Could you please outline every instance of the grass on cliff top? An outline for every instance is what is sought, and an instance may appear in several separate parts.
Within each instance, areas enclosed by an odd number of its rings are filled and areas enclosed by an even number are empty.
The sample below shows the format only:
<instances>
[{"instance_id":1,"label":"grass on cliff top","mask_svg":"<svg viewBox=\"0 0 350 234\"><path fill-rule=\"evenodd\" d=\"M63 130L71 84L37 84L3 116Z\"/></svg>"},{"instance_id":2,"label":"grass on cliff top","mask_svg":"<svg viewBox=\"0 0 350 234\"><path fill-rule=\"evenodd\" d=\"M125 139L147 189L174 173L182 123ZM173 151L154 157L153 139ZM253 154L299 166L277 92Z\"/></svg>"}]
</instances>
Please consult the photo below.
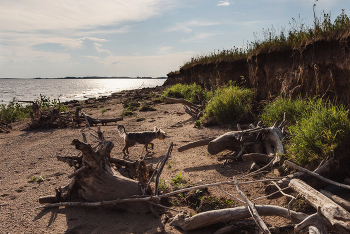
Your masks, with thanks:
<instances>
[{"instance_id":1,"label":"grass on cliff top","mask_svg":"<svg viewBox=\"0 0 350 234\"><path fill-rule=\"evenodd\" d=\"M304 20L300 18L300 14L298 19L292 18L292 20L289 24L289 28L287 31L286 27L281 27L281 29L276 31L273 26L271 28L263 29L261 33L253 33L254 37L254 41L248 41L246 45L240 48L236 47L229 49L216 50L207 54L197 55L193 57L180 68L184 69L193 66L197 64L216 63L223 61L233 61L241 59L245 59L250 55L261 52L266 52L271 50L288 49L292 49L303 45L310 42L323 39L328 40L336 38L350 31L350 22L349 18L345 13L344 8L341 13L332 23L331 18L331 13L323 13L321 17L317 17L314 12L314 20L313 25L309 26L305 25ZM176 71L170 73L178 73Z\"/></svg>"},{"instance_id":2,"label":"grass on cliff top","mask_svg":"<svg viewBox=\"0 0 350 234\"><path fill-rule=\"evenodd\" d=\"M266 105L260 118L266 125L272 125L275 120L282 121L283 113L286 112L286 118L288 122L287 128L290 134L290 137L286 144L287 155L297 163L303 165L315 161L319 161L333 155L335 148L343 141L345 136L350 133L350 122L347 111L344 106L334 104L329 101L323 101L319 98L315 98L303 99L299 98L293 101L288 99L280 98Z\"/></svg>"}]
</instances>

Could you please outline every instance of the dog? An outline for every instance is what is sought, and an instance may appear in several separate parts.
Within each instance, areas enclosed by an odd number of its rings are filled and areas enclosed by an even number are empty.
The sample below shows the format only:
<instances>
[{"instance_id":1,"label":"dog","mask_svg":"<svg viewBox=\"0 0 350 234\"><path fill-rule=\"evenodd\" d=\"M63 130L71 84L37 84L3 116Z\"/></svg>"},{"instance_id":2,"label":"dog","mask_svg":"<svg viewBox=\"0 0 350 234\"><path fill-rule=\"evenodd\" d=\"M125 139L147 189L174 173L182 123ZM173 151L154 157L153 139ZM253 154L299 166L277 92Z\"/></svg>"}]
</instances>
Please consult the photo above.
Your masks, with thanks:
<instances>
[{"instance_id":1,"label":"dog","mask_svg":"<svg viewBox=\"0 0 350 234\"><path fill-rule=\"evenodd\" d=\"M147 152L148 152L148 144L150 144L152 149L153 149L154 145L155 144L151 143L154 139L164 140L166 136L164 131L157 127L154 127L154 131L133 132L126 132L124 126L122 125L118 125L117 129L118 129L119 134L123 139L124 137L124 141L125 147L124 145L123 152L125 158L127 152L128 155L129 153L128 148L134 146L136 143L143 144Z\"/></svg>"}]
</instances>

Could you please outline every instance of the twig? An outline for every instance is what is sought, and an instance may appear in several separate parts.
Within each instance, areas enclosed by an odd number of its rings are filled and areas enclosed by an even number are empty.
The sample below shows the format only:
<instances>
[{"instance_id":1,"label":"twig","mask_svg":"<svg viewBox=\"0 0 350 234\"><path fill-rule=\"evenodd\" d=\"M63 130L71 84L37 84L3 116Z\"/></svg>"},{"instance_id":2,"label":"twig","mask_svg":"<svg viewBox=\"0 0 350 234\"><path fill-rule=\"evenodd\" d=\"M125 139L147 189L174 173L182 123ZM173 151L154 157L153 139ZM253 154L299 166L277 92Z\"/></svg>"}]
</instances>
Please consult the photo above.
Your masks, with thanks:
<instances>
[{"instance_id":1,"label":"twig","mask_svg":"<svg viewBox=\"0 0 350 234\"><path fill-rule=\"evenodd\" d=\"M171 192L165 194L154 196L141 197L131 198L119 199L107 201L95 202L64 202L51 204L44 206L37 207L37 209L40 208L50 208L64 206L62 207L81 206L99 206L109 204L115 204L127 202L144 201L148 201L154 199L159 199L181 193L201 188L205 187L216 186L223 184L235 184L235 182L233 181L227 181L225 182L221 182L210 184L201 185L182 189ZM268 179L266 180L261 180L242 182L239 184L249 184L254 183L272 181L276 181L280 179Z\"/></svg>"},{"instance_id":2,"label":"twig","mask_svg":"<svg viewBox=\"0 0 350 234\"><path fill-rule=\"evenodd\" d=\"M236 178L237 177L233 177L233 178L235 182L236 188L238 192L242 198L246 203L251 213L252 217L255 221L257 225L265 234L269 234L270 232L263 220L262 220L254 206L254 205L245 195L241 190L239 186L239 184Z\"/></svg>"},{"instance_id":3,"label":"twig","mask_svg":"<svg viewBox=\"0 0 350 234\"><path fill-rule=\"evenodd\" d=\"M290 219L294 224L294 220L293 222L290 210L290 207L292 204L296 199L294 196L284 193L281 188L280 188L276 182L272 181L272 182L283 195L287 197L291 198L291 200L288 204L288 213L290 217Z\"/></svg>"},{"instance_id":4,"label":"twig","mask_svg":"<svg viewBox=\"0 0 350 234\"><path fill-rule=\"evenodd\" d=\"M217 187L223 192L229 196L230 196L245 204L247 203L245 202L231 194L224 190L218 185Z\"/></svg>"},{"instance_id":5,"label":"twig","mask_svg":"<svg viewBox=\"0 0 350 234\"><path fill-rule=\"evenodd\" d=\"M180 211L166 206L164 206L160 204L149 201L148 202L149 204L160 207L166 209L181 213L184 211Z\"/></svg>"},{"instance_id":6,"label":"twig","mask_svg":"<svg viewBox=\"0 0 350 234\"><path fill-rule=\"evenodd\" d=\"M310 171L295 164L291 162L286 160L284 163L288 166L292 167L298 170L309 174L319 179L331 184L348 189L350 189L350 186L348 185L342 184L331 180L324 177L320 175Z\"/></svg>"},{"instance_id":7,"label":"twig","mask_svg":"<svg viewBox=\"0 0 350 234\"><path fill-rule=\"evenodd\" d=\"M160 166L160 168L157 172L157 174L155 184L155 188L154 195L158 195L158 187L160 174L161 174L166 162L168 159L172 151L173 147L173 142L171 142L166 155L165 156Z\"/></svg>"},{"instance_id":8,"label":"twig","mask_svg":"<svg viewBox=\"0 0 350 234\"><path fill-rule=\"evenodd\" d=\"M268 195L259 197L252 200L253 201L264 198L267 198L274 195L278 193L280 193L280 191L281 191L289 189L289 187L285 187L287 188L284 188L279 191L276 191Z\"/></svg>"}]
</instances>

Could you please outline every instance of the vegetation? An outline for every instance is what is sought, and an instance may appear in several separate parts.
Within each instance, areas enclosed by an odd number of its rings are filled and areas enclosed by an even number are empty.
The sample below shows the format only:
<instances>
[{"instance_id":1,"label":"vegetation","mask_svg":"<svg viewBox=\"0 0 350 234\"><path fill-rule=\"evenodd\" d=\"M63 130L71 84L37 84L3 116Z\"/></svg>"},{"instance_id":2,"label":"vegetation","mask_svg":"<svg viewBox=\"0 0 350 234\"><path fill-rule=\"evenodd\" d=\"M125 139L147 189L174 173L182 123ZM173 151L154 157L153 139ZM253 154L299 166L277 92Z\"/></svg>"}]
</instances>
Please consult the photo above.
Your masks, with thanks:
<instances>
[{"instance_id":1,"label":"vegetation","mask_svg":"<svg viewBox=\"0 0 350 234\"><path fill-rule=\"evenodd\" d=\"M17 100L14 97L13 100L9 102L10 103L6 105L4 104L0 105L0 120L4 121L9 123L22 120L27 117L29 117L29 115L32 110L31 105L25 105L19 104ZM39 106L41 110L52 108L56 109L60 108L59 112L60 111L68 111L68 107L62 104L60 105L58 101L56 99L50 100L50 98L40 94L40 99L38 99L34 100L34 104L35 103Z\"/></svg>"},{"instance_id":2,"label":"vegetation","mask_svg":"<svg viewBox=\"0 0 350 234\"><path fill-rule=\"evenodd\" d=\"M184 178L183 174L182 176L182 171L180 171L180 173L176 175L174 179L172 179L171 184L176 187L183 187L183 184L186 184L187 182Z\"/></svg>"},{"instance_id":3,"label":"vegetation","mask_svg":"<svg viewBox=\"0 0 350 234\"><path fill-rule=\"evenodd\" d=\"M194 83L190 85L186 84L181 84L179 83L172 86L164 91L163 95L172 98L182 98L194 103L198 102L198 98L195 92L198 92L206 100L211 97L211 93L210 92L206 92L201 86Z\"/></svg>"},{"instance_id":4,"label":"vegetation","mask_svg":"<svg viewBox=\"0 0 350 234\"><path fill-rule=\"evenodd\" d=\"M0 120L9 123L21 120L29 116L30 109L29 106L24 106L18 103L16 99L14 97L13 100L9 102L9 104L8 105L2 104L0 106Z\"/></svg>"},{"instance_id":5,"label":"vegetation","mask_svg":"<svg viewBox=\"0 0 350 234\"><path fill-rule=\"evenodd\" d=\"M242 59L246 59L249 55L260 52L281 49L291 49L308 43L317 40L330 40L345 34L350 28L350 22L349 18L345 13L344 8L341 13L332 23L331 18L331 13L323 13L321 17L317 17L314 11L314 24L309 26L305 25L304 20L300 18L300 14L298 19L292 18L292 20L289 24L289 28L288 30L284 27L277 31L273 26L271 28L263 29L261 33L254 33L254 40L248 42L240 48L236 47L229 49L216 50L207 54L197 55L191 58L189 62L185 63L181 68L186 68L197 64L216 63L223 61L233 61ZM175 71L171 73L179 73Z\"/></svg>"},{"instance_id":6,"label":"vegetation","mask_svg":"<svg viewBox=\"0 0 350 234\"><path fill-rule=\"evenodd\" d=\"M251 102L253 98L254 94L251 90L239 87L234 85L232 81L223 87L216 90L213 98L208 104L205 109L203 115L202 120L214 119L222 124L226 124L231 123L237 120L241 115L245 113L249 110L251 106Z\"/></svg>"},{"instance_id":7,"label":"vegetation","mask_svg":"<svg viewBox=\"0 0 350 234\"><path fill-rule=\"evenodd\" d=\"M350 131L350 121L348 117L348 112L343 105L335 105L329 101L324 102L319 98L312 98L304 100L300 98L294 101L286 99L280 98L275 101L266 105L261 116L262 121L269 126L277 119L282 120L283 113L286 112L286 116L290 123L288 127L290 134L290 138L286 146L289 157L291 157L299 164L304 165L315 160L323 159L329 156L333 156L334 149L344 138Z\"/></svg>"}]
</instances>

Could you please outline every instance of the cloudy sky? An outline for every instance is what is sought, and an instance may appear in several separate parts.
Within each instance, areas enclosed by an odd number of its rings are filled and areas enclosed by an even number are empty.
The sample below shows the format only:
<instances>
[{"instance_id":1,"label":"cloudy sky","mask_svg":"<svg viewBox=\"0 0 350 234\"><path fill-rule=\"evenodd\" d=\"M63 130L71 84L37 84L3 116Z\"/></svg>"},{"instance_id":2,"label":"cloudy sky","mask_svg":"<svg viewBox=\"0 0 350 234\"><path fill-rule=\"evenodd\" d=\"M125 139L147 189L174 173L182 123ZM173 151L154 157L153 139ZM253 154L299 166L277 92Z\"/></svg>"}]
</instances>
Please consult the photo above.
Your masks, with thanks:
<instances>
[{"instance_id":1,"label":"cloudy sky","mask_svg":"<svg viewBox=\"0 0 350 234\"><path fill-rule=\"evenodd\" d=\"M262 28L275 28L277 32L283 27L288 28L292 18L301 20L307 25L311 25L313 21L313 5L316 0L226 0L222 1L212 0L61 0L0 0L0 78L64 77L69 76L144 76L159 77L176 70L193 56L209 53L218 49L229 49L234 46L239 47L246 45L247 41L255 40L254 35L261 36ZM345 13L350 14L350 0L318 0L315 5L316 15L320 17L323 10L327 13L331 12L332 20L341 13L341 9L345 9Z\"/></svg>"}]
</instances>

